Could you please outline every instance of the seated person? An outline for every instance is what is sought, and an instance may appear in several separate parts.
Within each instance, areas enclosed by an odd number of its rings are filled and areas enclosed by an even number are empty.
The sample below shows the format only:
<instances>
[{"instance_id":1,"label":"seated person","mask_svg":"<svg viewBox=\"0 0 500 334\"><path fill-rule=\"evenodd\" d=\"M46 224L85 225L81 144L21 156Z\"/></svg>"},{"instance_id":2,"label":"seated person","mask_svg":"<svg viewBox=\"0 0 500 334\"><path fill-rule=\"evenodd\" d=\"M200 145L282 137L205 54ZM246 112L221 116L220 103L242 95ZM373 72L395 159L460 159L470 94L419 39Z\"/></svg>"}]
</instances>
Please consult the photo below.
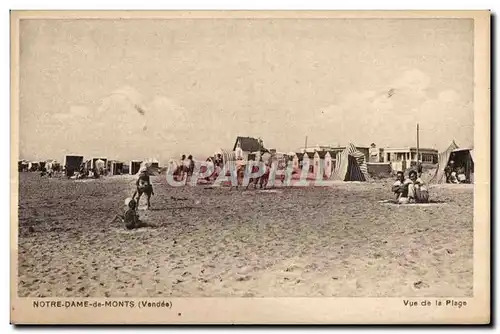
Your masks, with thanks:
<instances>
[{"instance_id":1,"label":"seated person","mask_svg":"<svg viewBox=\"0 0 500 334\"><path fill-rule=\"evenodd\" d=\"M459 183L465 183L467 178L466 177L465 173L465 169L464 167L461 167L457 168L457 179Z\"/></svg>"},{"instance_id":2,"label":"seated person","mask_svg":"<svg viewBox=\"0 0 500 334\"><path fill-rule=\"evenodd\" d=\"M143 222L139 219L139 215L137 213L136 207L137 203L134 199L130 199L127 204L128 208L123 217L123 220L125 224L125 227L130 230L135 228L146 227L150 226L150 225Z\"/></svg>"},{"instance_id":3,"label":"seated person","mask_svg":"<svg viewBox=\"0 0 500 334\"><path fill-rule=\"evenodd\" d=\"M417 172L413 170L409 172L409 177L410 183L408 183L408 198L410 203L427 203L429 200L429 196L427 188L424 183L421 179L417 177Z\"/></svg>"},{"instance_id":4,"label":"seated person","mask_svg":"<svg viewBox=\"0 0 500 334\"><path fill-rule=\"evenodd\" d=\"M448 165L446 166L445 171L446 179L446 183L459 183L457 177L457 173L456 171L457 169L453 160L450 160Z\"/></svg>"},{"instance_id":5,"label":"seated person","mask_svg":"<svg viewBox=\"0 0 500 334\"><path fill-rule=\"evenodd\" d=\"M407 203L408 201L408 186L411 181L409 180L405 180L403 171L398 171L396 180L391 189L393 193L395 193L396 197L396 201L399 203Z\"/></svg>"},{"instance_id":6,"label":"seated person","mask_svg":"<svg viewBox=\"0 0 500 334\"><path fill-rule=\"evenodd\" d=\"M452 171L449 178L449 183L458 184L459 182L457 175L457 172L456 171Z\"/></svg>"}]
</instances>

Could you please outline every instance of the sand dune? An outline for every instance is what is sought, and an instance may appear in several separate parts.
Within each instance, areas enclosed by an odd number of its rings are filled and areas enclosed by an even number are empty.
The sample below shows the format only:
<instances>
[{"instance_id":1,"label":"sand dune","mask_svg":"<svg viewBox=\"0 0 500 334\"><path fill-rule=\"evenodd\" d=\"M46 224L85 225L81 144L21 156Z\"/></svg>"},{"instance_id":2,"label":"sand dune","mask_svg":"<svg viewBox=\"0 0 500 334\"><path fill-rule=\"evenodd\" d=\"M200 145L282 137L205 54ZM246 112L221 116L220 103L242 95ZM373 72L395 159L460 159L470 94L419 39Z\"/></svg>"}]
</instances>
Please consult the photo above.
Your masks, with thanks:
<instances>
[{"instance_id":1,"label":"sand dune","mask_svg":"<svg viewBox=\"0 0 500 334\"><path fill-rule=\"evenodd\" d=\"M272 192L200 186L194 187L172 188L160 177L153 178L156 194L152 199L152 211L144 210L144 202L140 207L141 218L156 226L129 231L112 217L123 212L124 199L132 194L134 180L129 177L117 177L83 182L42 178L38 174L22 173L20 179L18 296L51 297L242 296L270 297L275 296L457 296L472 296L473 188L440 186L430 188L432 198L447 203L428 207L388 206L378 201L390 198L390 182L350 184L337 182L329 187L301 187L279 188Z\"/></svg>"}]
</instances>

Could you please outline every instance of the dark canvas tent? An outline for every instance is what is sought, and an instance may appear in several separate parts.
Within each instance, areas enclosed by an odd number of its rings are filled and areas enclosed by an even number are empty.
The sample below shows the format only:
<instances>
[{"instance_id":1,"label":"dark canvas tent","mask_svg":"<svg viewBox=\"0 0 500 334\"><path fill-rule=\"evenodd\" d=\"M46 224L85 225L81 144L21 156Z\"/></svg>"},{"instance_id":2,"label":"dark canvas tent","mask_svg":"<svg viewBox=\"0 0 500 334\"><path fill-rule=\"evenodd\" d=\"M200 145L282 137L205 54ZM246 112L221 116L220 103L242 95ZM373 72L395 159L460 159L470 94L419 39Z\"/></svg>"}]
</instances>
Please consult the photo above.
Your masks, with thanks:
<instances>
[{"instance_id":1,"label":"dark canvas tent","mask_svg":"<svg viewBox=\"0 0 500 334\"><path fill-rule=\"evenodd\" d=\"M66 174L69 177L73 176L74 172L78 171L80 169L80 165L84 162L84 158L83 156L75 155L66 155L64 161L65 168Z\"/></svg>"},{"instance_id":2,"label":"dark canvas tent","mask_svg":"<svg viewBox=\"0 0 500 334\"><path fill-rule=\"evenodd\" d=\"M136 175L141 167L142 161L135 160L131 160L129 164L129 174L132 175Z\"/></svg>"},{"instance_id":3,"label":"dark canvas tent","mask_svg":"<svg viewBox=\"0 0 500 334\"><path fill-rule=\"evenodd\" d=\"M123 169L124 167L124 163L119 161L108 161L108 167L110 175L120 175L124 173Z\"/></svg>"},{"instance_id":4,"label":"dark canvas tent","mask_svg":"<svg viewBox=\"0 0 500 334\"><path fill-rule=\"evenodd\" d=\"M365 155L356 149L356 147L351 143L341 152L337 153L336 158L335 170L332 175L332 180L351 181L368 181L368 174Z\"/></svg>"},{"instance_id":5,"label":"dark canvas tent","mask_svg":"<svg viewBox=\"0 0 500 334\"><path fill-rule=\"evenodd\" d=\"M456 166L460 166L464 167L467 181L471 183L472 175L474 172L474 164L473 157L471 153L472 150L467 148L459 148L457 144L453 141L447 149L439 154L438 159L438 165L436 171L434 175L429 182L432 183L446 183L446 178L445 169L448 165L451 160L453 160Z\"/></svg>"}]
</instances>

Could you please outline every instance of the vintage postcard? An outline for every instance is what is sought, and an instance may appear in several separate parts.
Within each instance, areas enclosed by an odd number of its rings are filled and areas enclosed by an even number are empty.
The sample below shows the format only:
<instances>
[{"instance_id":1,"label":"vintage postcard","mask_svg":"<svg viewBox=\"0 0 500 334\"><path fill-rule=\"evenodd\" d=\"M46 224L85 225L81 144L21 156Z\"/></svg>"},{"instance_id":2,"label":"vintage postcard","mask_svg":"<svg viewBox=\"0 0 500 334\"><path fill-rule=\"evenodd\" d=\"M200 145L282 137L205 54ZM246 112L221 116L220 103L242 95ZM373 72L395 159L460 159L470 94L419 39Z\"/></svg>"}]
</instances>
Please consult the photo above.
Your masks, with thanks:
<instances>
[{"instance_id":1,"label":"vintage postcard","mask_svg":"<svg viewBox=\"0 0 500 334\"><path fill-rule=\"evenodd\" d=\"M20 324L488 324L490 317L490 11L11 11L11 139L11 323Z\"/></svg>"}]
</instances>

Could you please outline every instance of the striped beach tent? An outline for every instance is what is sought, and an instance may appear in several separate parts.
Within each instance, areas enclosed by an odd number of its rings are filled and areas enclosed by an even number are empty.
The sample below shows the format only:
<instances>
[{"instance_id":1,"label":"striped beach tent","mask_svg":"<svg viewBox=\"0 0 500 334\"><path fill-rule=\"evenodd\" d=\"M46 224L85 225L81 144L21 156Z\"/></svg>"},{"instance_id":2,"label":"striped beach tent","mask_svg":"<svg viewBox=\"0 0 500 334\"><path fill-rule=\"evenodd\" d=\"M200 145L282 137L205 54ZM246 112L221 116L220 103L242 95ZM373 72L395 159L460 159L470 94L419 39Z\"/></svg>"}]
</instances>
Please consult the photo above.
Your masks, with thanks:
<instances>
[{"instance_id":1,"label":"striped beach tent","mask_svg":"<svg viewBox=\"0 0 500 334\"><path fill-rule=\"evenodd\" d=\"M445 173L445 169L448 164L451 153L459 147L455 142L454 139L450 145L449 145L447 149L442 152L439 153L438 158L438 165L436 169L436 171L434 175L429 181L429 183L445 183L446 181Z\"/></svg>"},{"instance_id":2,"label":"striped beach tent","mask_svg":"<svg viewBox=\"0 0 500 334\"><path fill-rule=\"evenodd\" d=\"M221 149L219 153L222 155L223 163L224 166L226 166L226 164L229 164L228 167L231 170L236 168L236 154L235 152L231 150Z\"/></svg>"},{"instance_id":3,"label":"striped beach tent","mask_svg":"<svg viewBox=\"0 0 500 334\"><path fill-rule=\"evenodd\" d=\"M350 181L368 181L368 174L366 160L365 155L356 149L356 147L351 143L341 152L337 153L336 157L335 168L333 172L331 177L333 180Z\"/></svg>"}]
</instances>

